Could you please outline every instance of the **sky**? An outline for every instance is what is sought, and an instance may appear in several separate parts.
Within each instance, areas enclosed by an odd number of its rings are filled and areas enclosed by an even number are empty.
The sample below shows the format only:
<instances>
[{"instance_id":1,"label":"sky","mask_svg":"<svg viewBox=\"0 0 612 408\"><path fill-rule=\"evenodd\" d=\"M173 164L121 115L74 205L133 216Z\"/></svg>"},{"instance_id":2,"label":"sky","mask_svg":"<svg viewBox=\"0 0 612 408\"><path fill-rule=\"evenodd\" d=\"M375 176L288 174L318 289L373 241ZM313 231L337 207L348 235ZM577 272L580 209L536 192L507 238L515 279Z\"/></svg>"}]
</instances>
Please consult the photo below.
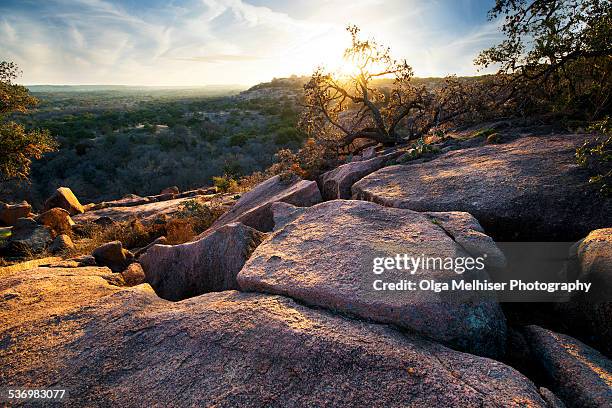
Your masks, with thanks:
<instances>
[{"instance_id":1,"label":"sky","mask_svg":"<svg viewBox=\"0 0 612 408\"><path fill-rule=\"evenodd\" d=\"M479 73L472 61L479 51L501 40L498 21L487 21L487 12L495 0L178 0L174 1L150 0L0 0L0 59L16 62L23 72L20 82L27 84L92 84L115 85L194 86L229 84L250 85L292 75L307 75L320 65L335 68L342 64L342 54L351 39L345 29L348 24L358 24L364 37L372 37L390 47L395 57L406 59L418 76L471 75Z\"/></svg>"}]
</instances>

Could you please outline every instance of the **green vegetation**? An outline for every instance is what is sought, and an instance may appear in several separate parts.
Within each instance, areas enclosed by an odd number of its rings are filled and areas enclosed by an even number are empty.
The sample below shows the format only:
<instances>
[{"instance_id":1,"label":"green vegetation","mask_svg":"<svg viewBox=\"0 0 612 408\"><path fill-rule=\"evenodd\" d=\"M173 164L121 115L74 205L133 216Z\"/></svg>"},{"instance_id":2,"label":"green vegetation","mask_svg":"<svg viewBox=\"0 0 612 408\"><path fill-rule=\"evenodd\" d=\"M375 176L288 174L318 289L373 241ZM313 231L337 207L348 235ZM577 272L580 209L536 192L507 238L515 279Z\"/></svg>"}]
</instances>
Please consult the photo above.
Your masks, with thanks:
<instances>
[{"instance_id":1,"label":"green vegetation","mask_svg":"<svg viewBox=\"0 0 612 408\"><path fill-rule=\"evenodd\" d=\"M612 196L612 120L607 118L592 125L589 130L601 134L592 142L586 141L576 152L576 159L578 164L590 170L593 175L588 181L597 187L602 195L607 196Z\"/></svg>"},{"instance_id":2,"label":"green vegetation","mask_svg":"<svg viewBox=\"0 0 612 408\"><path fill-rule=\"evenodd\" d=\"M518 108L523 115L538 113L552 113L560 116L594 120L604 117L612 106L612 82L610 75L612 68L612 2L597 0L565 0L561 1L539 0L498 0L489 13L491 20L505 16L502 28L505 38L499 45L483 50L475 62L485 67L495 65L500 67L497 77L504 103L510 103Z\"/></svg>"},{"instance_id":3,"label":"green vegetation","mask_svg":"<svg viewBox=\"0 0 612 408\"><path fill-rule=\"evenodd\" d=\"M177 214L177 218L190 221L196 234L198 234L204 231L211 226L216 219L225 211L219 206L205 204L195 199L193 200L188 200L182 203L179 211Z\"/></svg>"},{"instance_id":4,"label":"green vegetation","mask_svg":"<svg viewBox=\"0 0 612 408\"><path fill-rule=\"evenodd\" d=\"M268 167L273 163L275 153L281 148L298 149L306 136L296 129L298 96L294 89L270 86L241 95L212 93L207 89L145 89L114 87L33 87L33 93L42 103L28 114L13 114L13 120L26 128L47 128L59 143L59 150L34 163L32 167L32 186L12 192L12 199L16 200L26 198L38 205L59 185L68 185L83 202L95 202L118 198L126 194L152 195L169 185L177 185L183 190L211 185L213 176L225 175L235 180Z\"/></svg>"},{"instance_id":5,"label":"green vegetation","mask_svg":"<svg viewBox=\"0 0 612 408\"><path fill-rule=\"evenodd\" d=\"M495 129L489 128L482 128L484 129L480 129L472 134L471 137L474 138L484 137L486 138L496 133Z\"/></svg>"},{"instance_id":6,"label":"green vegetation","mask_svg":"<svg viewBox=\"0 0 612 408\"><path fill-rule=\"evenodd\" d=\"M226 174L222 176L213 176L213 185L218 188L219 191L224 192L231 192L236 191L238 187L238 182L231 177Z\"/></svg>"},{"instance_id":7,"label":"green vegetation","mask_svg":"<svg viewBox=\"0 0 612 408\"><path fill-rule=\"evenodd\" d=\"M0 65L0 152L0 181L28 181L32 159L40 159L44 153L53 151L56 147L56 143L46 130L27 128L20 124L6 119L7 115L16 112L26 113L29 109L37 104L38 100L29 94L28 89L12 82L18 77L19 73L17 66L13 63L2 61Z\"/></svg>"},{"instance_id":8,"label":"green vegetation","mask_svg":"<svg viewBox=\"0 0 612 408\"><path fill-rule=\"evenodd\" d=\"M431 155L438 152L440 150L436 147L426 143L422 137L413 143L407 151L407 154L400 160L397 162L406 162L414 160Z\"/></svg>"}]
</instances>

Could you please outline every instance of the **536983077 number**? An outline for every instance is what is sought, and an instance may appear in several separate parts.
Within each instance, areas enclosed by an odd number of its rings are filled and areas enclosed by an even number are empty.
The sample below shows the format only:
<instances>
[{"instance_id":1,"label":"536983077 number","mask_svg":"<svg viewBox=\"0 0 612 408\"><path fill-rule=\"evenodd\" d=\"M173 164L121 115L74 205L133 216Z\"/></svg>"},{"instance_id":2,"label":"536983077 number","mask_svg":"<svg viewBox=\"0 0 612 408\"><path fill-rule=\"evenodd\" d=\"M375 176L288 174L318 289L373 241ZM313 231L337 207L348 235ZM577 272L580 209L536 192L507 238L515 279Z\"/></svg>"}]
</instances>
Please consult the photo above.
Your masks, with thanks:
<instances>
[{"instance_id":1,"label":"536983077 number","mask_svg":"<svg viewBox=\"0 0 612 408\"><path fill-rule=\"evenodd\" d=\"M67 397L66 389L60 388L48 388L50 389L42 388L38 389L22 388L5 388L2 392L2 400L61 400Z\"/></svg>"}]
</instances>

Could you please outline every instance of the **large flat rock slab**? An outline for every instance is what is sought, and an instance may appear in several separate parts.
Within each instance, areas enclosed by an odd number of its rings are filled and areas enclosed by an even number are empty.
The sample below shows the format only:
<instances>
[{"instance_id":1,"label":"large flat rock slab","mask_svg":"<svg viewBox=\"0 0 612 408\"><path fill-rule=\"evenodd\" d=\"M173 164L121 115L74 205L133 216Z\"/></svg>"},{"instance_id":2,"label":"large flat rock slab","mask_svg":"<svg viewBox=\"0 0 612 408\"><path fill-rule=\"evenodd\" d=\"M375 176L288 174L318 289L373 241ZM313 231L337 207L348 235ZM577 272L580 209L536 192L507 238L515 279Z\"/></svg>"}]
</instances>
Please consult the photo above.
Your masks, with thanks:
<instances>
[{"instance_id":1,"label":"large flat rock slab","mask_svg":"<svg viewBox=\"0 0 612 408\"><path fill-rule=\"evenodd\" d=\"M565 403L569 407L600 408L609 407L612 403L612 362L597 351L569 336L553 332L537 326L528 326L525 330L525 335L529 343L534 360L541 366L551 384L551 388Z\"/></svg>"},{"instance_id":2,"label":"large flat rock slab","mask_svg":"<svg viewBox=\"0 0 612 408\"><path fill-rule=\"evenodd\" d=\"M372 201L388 206L423 211L465 211L475 216L488 233L499 241L527 240L560 241L570 241L582 238L592 230L612 225L612 199L602 197L595 189L588 185L589 173L577 165L575 159L575 149L583 143L587 135L564 135L521 138L507 144L485 146L450 152L426 163L385 167L367 176L353 185L352 191L355 198Z\"/></svg>"},{"instance_id":3,"label":"large flat rock slab","mask_svg":"<svg viewBox=\"0 0 612 408\"><path fill-rule=\"evenodd\" d=\"M388 282L430 280L440 284L457 280L488 279L486 270L466 272L463 276L453 271L419 267L413 276L405 270L391 270L379 275L373 274L373 258L406 255L416 258L464 258L471 255L425 214L403 209L390 208L363 201L333 200L305 209L302 214L275 232L257 248L238 275L238 285L244 290L285 295L309 304L379 322L391 323L461 349L482 355L493 356L501 354L505 346L506 323L496 299L467 291L454 291L438 292L422 290L410 291L382 292L373 290L373 282L378 279Z\"/></svg>"},{"instance_id":4,"label":"large flat rock slab","mask_svg":"<svg viewBox=\"0 0 612 408\"><path fill-rule=\"evenodd\" d=\"M154 221L158 216L170 216L176 213L181 209L181 205L187 201L194 200L193 196L184 198L174 199L163 201L146 203L138 205L118 206L113 206L95 210L91 210L81 214L72 217L74 221L78 223L87 222L92 222L101 217L108 217L117 222L128 221L134 219L139 219L145 223Z\"/></svg>"},{"instance_id":5,"label":"large flat rock slab","mask_svg":"<svg viewBox=\"0 0 612 408\"><path fill-rule=\"evenodd\" d=\"M546 407L534 384L515 370L499 362L454 351L440 345L398 332L388 327L348 319L299 305L285 297L229 291L209 294L174 303L159 299L147 285L124 288L113 287L103 279L104 272L96 269L75 268L69 271L57 268L35 270L0 283L0 384L39 389L54 384L67 388L69 397L63 406L215 406L219 407L304 406L407 406L422 407L443 406L472 407L477 406Z\"/></svg>"}]
</instances>

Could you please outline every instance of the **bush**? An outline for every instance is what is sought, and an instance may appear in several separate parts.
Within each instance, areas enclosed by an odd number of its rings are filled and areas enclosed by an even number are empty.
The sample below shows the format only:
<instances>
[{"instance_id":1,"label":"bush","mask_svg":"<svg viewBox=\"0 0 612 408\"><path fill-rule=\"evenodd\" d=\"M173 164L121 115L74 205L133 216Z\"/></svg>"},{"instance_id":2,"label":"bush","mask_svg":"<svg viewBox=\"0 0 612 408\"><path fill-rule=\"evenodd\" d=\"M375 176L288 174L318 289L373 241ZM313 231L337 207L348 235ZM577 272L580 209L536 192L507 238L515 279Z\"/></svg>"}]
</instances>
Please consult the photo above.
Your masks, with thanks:
<instances>
[{"instance_id":1,"label":"bush","mask_svg":"<svg viewBox=\"0 0 612 408\"><path fill-rule=\"evenodd\" d=\"M581 166L589 169L593 175L588 181L597 187L602 195L607 196L612 196L612 122L609 117L604 120L597 122L588 129L602 134L593 141L587 141L580 147L576 151L576 157L577 163Z\"/></svg>"},{"instance_id":2,"label":"bush","mask_svg":"<svg viewBox=\"0 0 612 408\"><path fill-rule=\"evenodd\" d=\"M276 134L274 138L275 144L280 145L284 145L288 144L292 142L299 142L303 140L304 136L302 132L295 128L291 127L286 127L280 129Z\"/></svg>"},{"instance_id":3,"label":"bush","mask_svg":"<svg viewBox=\"0 0 612 408\"><path fill-rule=\"evenodd\" d=\"M183 220L187 220L189 221L194 232L198 234L209 228L224 212L223 208L219 205L214 204L213 202L206 204L194 199L195 200L188 200L182 203L176 218Z\"/></svg>"},{"instance_id":4,"label":"bush","mask_svg":"<svg viewBox=\"0 0 612 408\"><path fill-rule=\"evenodd\" d=\"M243 132L239 132L232 135L229 140L229 144L232 146L243 146L250 139L249 135Z\"/></svg>"},{"instance_id":5,"label":"bush","mask_svg":"<svg viewBox=\"0 0 612 408\"><path fill-rule=\"evenodd\" d=\"M238 190L238 185L236 181L231 177L226 174L222 176L216 176L212 178L214 186L218 188L222 192L234 192Z\"/></svg>"},{"instance_id":6,"label":"bush","mask_svg":"<svg viewBox=\"0 0 612 408\"><path fill-rule=\"evenodd\" d=\"M435 146L426 143L422 137L413 143L408 151L406 156L400 162L405 162L418 159L419 158L429 156L439 151L439 148Z\"/></svg>"}]
</instances>

